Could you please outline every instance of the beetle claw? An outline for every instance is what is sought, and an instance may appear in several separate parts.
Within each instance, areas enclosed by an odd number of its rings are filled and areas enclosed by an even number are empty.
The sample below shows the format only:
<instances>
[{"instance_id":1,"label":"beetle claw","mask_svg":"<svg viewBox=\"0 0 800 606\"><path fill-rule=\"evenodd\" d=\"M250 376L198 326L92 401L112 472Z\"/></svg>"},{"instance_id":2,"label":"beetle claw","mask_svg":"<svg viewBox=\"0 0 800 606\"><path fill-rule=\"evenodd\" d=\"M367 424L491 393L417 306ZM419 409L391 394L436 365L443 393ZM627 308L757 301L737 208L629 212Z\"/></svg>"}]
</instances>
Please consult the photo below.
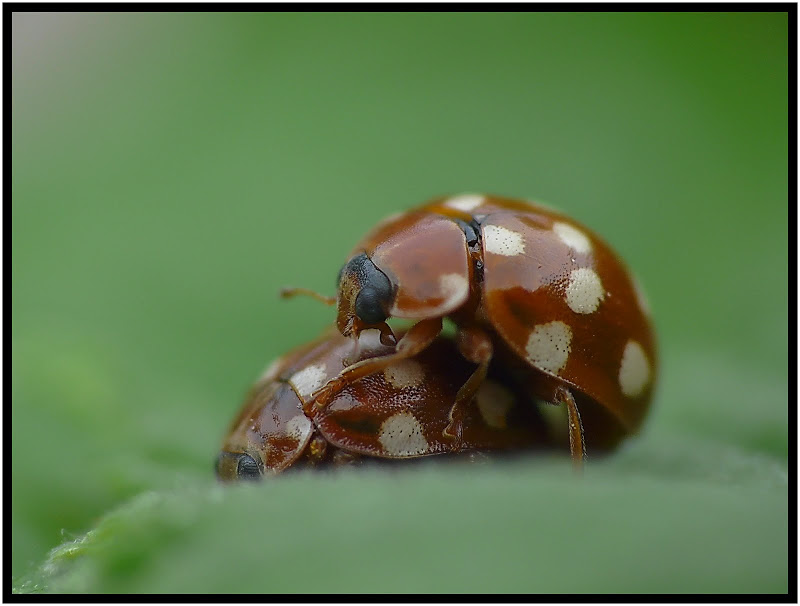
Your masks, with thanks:
<instances>
[{"instance_id":1,"label":"beetle claw","mask_svg":"<svg viewBox=\"0 0 800 606\"><path fill-rule=\"evenodd\" d=\"M453 451L458 452L462 447L462 435L463 425L460 419L453 419L451 415L451 419L449 423L443 431L444 437L453 441ZM452 409L451 414L452 416Z\"/></svg>"}]
</instances>

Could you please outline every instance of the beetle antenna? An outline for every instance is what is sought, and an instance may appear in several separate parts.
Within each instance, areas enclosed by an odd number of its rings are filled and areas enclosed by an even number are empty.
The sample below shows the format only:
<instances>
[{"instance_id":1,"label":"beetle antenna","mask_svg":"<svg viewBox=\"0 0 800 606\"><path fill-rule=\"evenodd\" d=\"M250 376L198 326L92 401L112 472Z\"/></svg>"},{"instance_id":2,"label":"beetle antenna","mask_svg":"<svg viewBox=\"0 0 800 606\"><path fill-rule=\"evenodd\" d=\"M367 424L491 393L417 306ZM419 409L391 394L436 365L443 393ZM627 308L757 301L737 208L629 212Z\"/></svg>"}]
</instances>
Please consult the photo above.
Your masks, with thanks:
<instances>
[{"instance_id":1,"label":"beetle antenna","mask_svg":"<svg viewBox=\"0 0 800 606\"><path fill-rule=\"evenodd\" d=\"M285 287L280 290L280 298L290 298L299 295L309 296L327 305L331 306L336 304L336 297L327 297L309 289L300 287Z\"/></svg>"}]
</instances>

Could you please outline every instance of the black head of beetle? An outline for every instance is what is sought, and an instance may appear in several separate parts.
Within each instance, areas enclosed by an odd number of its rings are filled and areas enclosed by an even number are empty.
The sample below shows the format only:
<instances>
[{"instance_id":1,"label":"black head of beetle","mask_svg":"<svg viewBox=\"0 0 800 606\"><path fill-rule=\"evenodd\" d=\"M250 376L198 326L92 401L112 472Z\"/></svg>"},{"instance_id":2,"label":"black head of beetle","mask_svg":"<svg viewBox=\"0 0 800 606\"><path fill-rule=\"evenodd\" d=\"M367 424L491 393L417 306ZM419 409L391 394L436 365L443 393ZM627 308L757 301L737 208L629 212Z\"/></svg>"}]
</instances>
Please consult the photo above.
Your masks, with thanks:
<instances>
[{"instance_id":1,"label":"black head of beetle","mask_svg":"<svg viewBox=\"0 0 800 606\"><path fill-rule=\"evenodd\" d=\"M215 464L215 468L218 479L223 481L246 480L259 480L262 475L261 466L258 460L252 456L246 453L235 453L224 451L218 456Z\"/></svg>"},{"instance_id":2,"label":"black head of beetle","mask_svg":"<svg viewBox=\"0 0 800 606\"><path fill-rule=\"evenodd\" d=\"M381 331L381 341L387 344L393 344L394 340L391 330L386 323L395 297L395 289L387 276L376 267L366 254L362 252L349 260L339 272L337 303L338 307L337 320L337 327L344 336L357 336L363 329L376 328Z\"/></svg>"}]
</instances>

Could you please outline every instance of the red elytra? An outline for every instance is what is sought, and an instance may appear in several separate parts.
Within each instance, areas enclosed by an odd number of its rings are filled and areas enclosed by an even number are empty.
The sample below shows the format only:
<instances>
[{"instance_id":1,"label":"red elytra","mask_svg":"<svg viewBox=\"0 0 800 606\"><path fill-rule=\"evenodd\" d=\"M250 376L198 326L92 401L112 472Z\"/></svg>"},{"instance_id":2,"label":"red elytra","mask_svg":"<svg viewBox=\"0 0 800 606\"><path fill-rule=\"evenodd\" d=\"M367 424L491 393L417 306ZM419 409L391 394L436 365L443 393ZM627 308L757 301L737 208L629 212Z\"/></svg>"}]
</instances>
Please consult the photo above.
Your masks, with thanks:
<instances>
[{"instance_id":1,"label":"red elytra","mask_svg":"<svg viewBox=\"0 0 800 606\"><path fill-rule=\"evenodd\" d=\"M513 366L519 360L536 374L526 378L532 393L543 400L567 406L572 457L579 465L585 455L582 419L602 429L602 439L585 438L601 447L610 447L639 428L649 407L657 371L656 343L652 326L641 291L623 262L599 236L566 215L532 203L494 196L469 194L435 199L423 206L379 223L353 250L339 277L337 326L343 335L356 338L364 328L378 328L385 344L394 341L387 319L393 317L417 320L391 354L350 365L314 394L318 406L325 407L340 389L395 362L423 351L440 332L443 318L448 316L459 326L456 339L461 356L479 365L458 393L447 434L459 443L461 410L481 384L493 355L499 355ZM308 291L284 290L285 295Z\"/></svg>"},{"instance_id":2,"label":"red elytra","mask_svg":"<svg viewBox=\"0 0 800 606\"><path fill-rule=\"evenodd\" d=\"M251 390L240 412L234 420L217 459L217 475L222 480L254 479L279 473L293 466L351 463L363 457L386 459L405 459L467 451L507 451L547 447L553 445L546 424L524 390L515 390L490 378L485 381L466 408L462 426L462 442L458 450L444 433L457 392L472 371L471 366L459 356L451 339L439 337L424 351L412 358L405 359L344 388L324 408L309 406L312 392L338 373L352 353L352 342L338 334L331 334L291 352L272 366ZM359 360L391 353L391 348L362 338Z\"/></svg>"}]
</instances>

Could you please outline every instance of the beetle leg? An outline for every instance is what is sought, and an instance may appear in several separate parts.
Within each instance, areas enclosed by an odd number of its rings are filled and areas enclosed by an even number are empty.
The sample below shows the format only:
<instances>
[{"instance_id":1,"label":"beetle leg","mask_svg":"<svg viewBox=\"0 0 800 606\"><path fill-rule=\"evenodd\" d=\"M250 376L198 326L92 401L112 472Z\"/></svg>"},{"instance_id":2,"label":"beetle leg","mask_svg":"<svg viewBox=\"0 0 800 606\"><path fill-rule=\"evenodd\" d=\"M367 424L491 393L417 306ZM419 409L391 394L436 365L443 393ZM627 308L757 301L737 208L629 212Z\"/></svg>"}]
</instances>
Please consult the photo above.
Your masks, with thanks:
<instances>
[{"instance_id":1,"label":"beetle leg","mask_svg":"<svg viewBox=\"0 0 800 606\"><path fill-rule=\"evenodd\" d=\"M337 449L333 454L332 460L333 464L339 466L359 464L362 462L362 456L356 453L349 452L339 449Z\"/></svg>"},{"instance_id":2,"label":"beetle leg","mask_svg":"<svg viewBox=\"0 0 800 606\"><path fill-rule=\"evenodd\" d=\"M315 435L310 441L306 450L306 455L308 460L312 465L316 465L322 461L326 454L328 443L321 435Z\"/></svg>"},{"instance_id":3,"label":"beetle leg","mask_svg":"<svg viewBox=\"0 0 800 606\"><path fill-rule=\"evenodd\" d=\"M467 381L463 384L457 393L455 401L449 413L449 423L442 434L455 440L454 449L460 448L462 437L463 422L466 410L478 389L485 379L493 353L491 340L484 330L476 327L460 328L455 339L459 351L468 361L479 364Z\"/></svg>"},{"instance_id":4,"label":"beetle leg","mask_svg":"<svg viewBox=\"0 0 800 606\"><path fill-rule=\"evenodd\" d=\"M345 387L364 377L381 371L399 361L413 357L429 346L441 331L442 327L442 318L431 318L419 322L410 328L407 332L397 343L395 352L391 354L362 360L351 365L344 369L313 395L311 402L315 402L318 407L324 407Z\"/></svg>"},{"instance_id":5,"label":"beetle leg","mask_svg":"<svg viewBox=\"0 0 800 606\"><path fill-rule=\"evenodd\" d=\"M327 305L331 306L336 304L336 297L327 297L309 289L300 287L285 287L280 290L280 298L290 298L299 295L309 296Z\"/></svg>"},{"instance_id":6,"label":"beetle leg","mask_svg":"<svg viewBox=\"0 0 800 606\"><path fill-rule=\"evenodd\" d=\"M581 470L586 457L586 453L583 427L581 419L575 400L570 390L560 385L556 390L556 399L566 405L568 413L570 450L574 466L576 470Z\"/></svg>"}]
</instances>

